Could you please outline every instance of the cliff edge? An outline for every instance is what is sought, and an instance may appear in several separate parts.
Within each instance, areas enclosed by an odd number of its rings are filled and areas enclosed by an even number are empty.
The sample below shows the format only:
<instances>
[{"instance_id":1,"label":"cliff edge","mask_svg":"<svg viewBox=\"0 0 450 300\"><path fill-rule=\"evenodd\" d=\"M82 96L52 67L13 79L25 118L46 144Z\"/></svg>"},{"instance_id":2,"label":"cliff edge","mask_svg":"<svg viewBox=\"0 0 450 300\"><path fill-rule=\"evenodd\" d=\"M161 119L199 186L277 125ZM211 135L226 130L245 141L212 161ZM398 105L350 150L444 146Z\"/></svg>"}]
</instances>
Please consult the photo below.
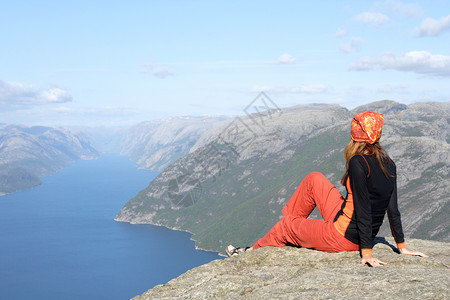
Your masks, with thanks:
<instances>
[{"instance_id":1,"label":"cliff edge","mask_svg":"<svg viewBox=\"0 0 450 300\"><path fill-rule=\"evenodd\" d=\"M133 298L137 300L150 299L202 299L206 298L221 299L418 299L449 299L450 273L450 243L411 239L407 240L407 247L424 252L431 257L423 258L397 254L393 239L377 238L374 248L374 256L389 264L375 268L360 265L359 252L326 253L304 248L284 247L280 248L266 247L221 260L217 260L193 269L163 285L159 285L141 295Z\"/></svg>"}]
</instances>

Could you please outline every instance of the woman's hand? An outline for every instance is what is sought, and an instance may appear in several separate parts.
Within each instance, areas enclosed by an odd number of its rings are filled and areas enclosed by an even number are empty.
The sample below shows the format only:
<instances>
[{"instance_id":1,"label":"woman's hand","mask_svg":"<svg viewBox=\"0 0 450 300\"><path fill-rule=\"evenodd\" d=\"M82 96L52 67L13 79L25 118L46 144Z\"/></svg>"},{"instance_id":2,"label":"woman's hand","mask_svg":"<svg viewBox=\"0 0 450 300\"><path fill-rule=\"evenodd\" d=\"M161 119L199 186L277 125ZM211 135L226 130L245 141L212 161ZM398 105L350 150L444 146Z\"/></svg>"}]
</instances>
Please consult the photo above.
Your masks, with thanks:
<instances>
[{"instance_id":1,"label":"woman's hand","mask_svg":"<svg viewBox=\"0 0 450 300\"><path fill-rule=\"evenodd\" d=\"M403 249L399 249L400 253L406 255L410 255L422 257L429 257L429 256L423 253L418 251L412 250L405 248L401 248Z\"/></svg>"},{"instance_id":2,"label":"woman's hand","mask_svg":"<svg viewBox=\"0 0 450 300\"><path fill-rule=\"evenodd\" d=\"M387 264L372 256L372 254L365 254L364 256L363 254L361 261L362 265L365 265L366 263L373 267L376 267L381 266Z\"/></svg>"}]
</instances>

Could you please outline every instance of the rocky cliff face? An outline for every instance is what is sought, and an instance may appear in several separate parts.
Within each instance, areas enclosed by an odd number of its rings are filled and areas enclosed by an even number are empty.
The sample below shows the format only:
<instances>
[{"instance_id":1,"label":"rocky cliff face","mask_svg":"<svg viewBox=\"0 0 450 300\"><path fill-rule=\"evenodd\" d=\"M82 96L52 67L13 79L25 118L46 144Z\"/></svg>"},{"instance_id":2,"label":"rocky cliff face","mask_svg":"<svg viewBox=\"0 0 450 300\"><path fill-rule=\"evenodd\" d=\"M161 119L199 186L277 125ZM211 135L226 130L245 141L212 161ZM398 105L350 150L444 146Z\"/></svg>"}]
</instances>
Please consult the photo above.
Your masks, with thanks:
<instances>
[{"instance_id":1,"label":"rocky cliff face","mask_svg":"<svg viewBox=\"0 0 450 300\"><path fill-rule=\"evenodd\" d=\"M321 171L344 192L339 182L346 166L341 152L349 141L350 121L355 113L365 110L379 111L385 113L385 124L381 141L397 165L399 202L406 236L427 239L450 240L449 199L449 177L450 103L417 103L408 106L391 101L380 101L349 111L339 106L313 105L298 106L282 110L276 109L236 118L226 124L214 127L201 136L188 154L169 166L143 191L127 203L117 216L115 220L134 223L149 223L192 232L199 248L222 251L227 244L235 242L244 245L250 245L265 234L280 218L282 209L304 177L312 171ZM379 233L385 236L389 231L386 225Z\"/></svg>"},{"instance_id":2,"label":"rocky cliff face","mask_svg":"<svg viewBox=\"0 0 450 300\"><path fill-rule=\"evenodd\" d=\"M326 253L303 248L284 247L280 248L268 247L250 251L222 260L217 260L191 270L164 285L160 285L133 299L137 300L152 299L203 299L207 298L220 299L419 299L448 299L450 295L449 289L450 281L450 244L446 243L420 240L407 240L407 246L428 254L430 258L421 258L397 254L394 250L395 242L391 239L378 239L374 249L374 256L389 264L376 268L361 266L359 252Z\"/></svg>"},{"instance_id":3,"label":"rocky cliff face","mask_svg":"<svg viewBox=\"0 0 450 300\"><path fill-rule=\"evenodd\" d=\"M120 142L120 150L121 154L129 156L133 161L137 163L143 168L155 171L161 171L179 158L188 153L191 148L202 135L206 131L215 125L228 119L227 117L175 117L173 118L144 122L136 125L128 130L121 133L123 137Z\"/></svg>"},{"instance_id":4,"label":"rocky cliff face","mask_svg":"<svg viewBox=\"0 0 450 300\"><path fill-rule=\"evenodd\" d=\"M75 135L66 129L45 127L39 126L29 127L13 125L2 125L0 128L0 194L10 193L35 186L41 183L39 177L47 175L65 166L71 161L79 159L91 159L97 157L98 153L90 144L88 140L81 135Z\"/></svg>"}]
</instances>

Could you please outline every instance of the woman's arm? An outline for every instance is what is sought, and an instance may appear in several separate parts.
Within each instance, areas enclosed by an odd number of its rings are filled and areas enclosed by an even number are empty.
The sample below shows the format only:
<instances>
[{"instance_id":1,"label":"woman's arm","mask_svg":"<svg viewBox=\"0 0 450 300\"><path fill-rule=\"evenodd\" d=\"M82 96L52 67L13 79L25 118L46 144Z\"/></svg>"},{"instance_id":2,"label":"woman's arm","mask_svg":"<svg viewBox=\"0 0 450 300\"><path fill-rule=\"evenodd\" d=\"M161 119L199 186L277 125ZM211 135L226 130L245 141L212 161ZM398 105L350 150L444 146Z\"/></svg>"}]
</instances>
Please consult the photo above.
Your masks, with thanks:
<instances>
[{"instance_id":1,"label":"woman's arm","mask_svg":"<svg viewBox=\"0 0 450 300\"><path fill-rule=\"evenodd\" d=\"M350 188L353 197L358 233L360 239L361 259L362 266L367 264L373 267L381 266L387 264L372 256L372 217L371 206L367 184L367 177L369 170L365 169L367 165L361 156L354 156L349 162L349 173Z\"/></svg>"},{"instance_id":2,"label":"woman's arm","mask_svg":"<svg viewBox=\"0 0 450 300\"><path fill-rule=\"evenodd\" d=\"M392 161L392 167L390 171L390 176L393 176L392 180L394 181L394 188L391 195L387 209L387 214L391 229L392 235L397 244L398 249L405 248L405 244L403 231L402 227L401 216L398 208L397 195L396 169L395 165Z\"/></svg>"},{"instance_id":3,"label":"woman's arm","mask_svg":"<svg viewBox=\"0 0 450 300\"><path fill-rule=\"evenodd\" d=\"M406 255L410 255L422 257L429 257L429 256L421 252L405 248L401 248L403 249L399 249L400 253Z\"/></svg>"},{"instance_id":4,"label":"woman's arm","mask_svg":"<svg viewBox=\"0 0 450 300\"><path fill-rule=\"evenodd\" d=\"M393 169L394 174L393 174L395 182L394 189L392 193L388 207L387 212L392 234L397 244L400 253L406 255L410 255L422 257L428 257L427 255L421 252L409 249L406 248L402 226L400 213L398 209L397 196L396 171L395 163Z\"/></svg>"}]
</instances>

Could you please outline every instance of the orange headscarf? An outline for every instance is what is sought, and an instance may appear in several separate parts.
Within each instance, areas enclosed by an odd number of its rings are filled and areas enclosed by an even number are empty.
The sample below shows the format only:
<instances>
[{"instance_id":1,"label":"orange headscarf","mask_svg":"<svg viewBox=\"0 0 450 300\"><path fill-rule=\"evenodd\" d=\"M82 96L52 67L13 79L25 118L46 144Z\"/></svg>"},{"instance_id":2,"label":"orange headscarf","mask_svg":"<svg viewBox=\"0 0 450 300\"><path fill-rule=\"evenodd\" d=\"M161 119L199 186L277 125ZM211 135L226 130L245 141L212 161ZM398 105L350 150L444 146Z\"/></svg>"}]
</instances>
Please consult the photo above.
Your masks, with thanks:
<instances>
[{"instance_id":1,"label":"orange headscarf","mask_svg":"<svg viewBox=\"0 0 450 300\"><path fill-rule=\"evenodd\" d=\"M379 141L381 136L382 129L384 118L381 113L371 112L362 112L355 115L352 121L351 126L351 137L354 141L359 142L367 142L373 144Z\"/></svg>"}]
</instances>

